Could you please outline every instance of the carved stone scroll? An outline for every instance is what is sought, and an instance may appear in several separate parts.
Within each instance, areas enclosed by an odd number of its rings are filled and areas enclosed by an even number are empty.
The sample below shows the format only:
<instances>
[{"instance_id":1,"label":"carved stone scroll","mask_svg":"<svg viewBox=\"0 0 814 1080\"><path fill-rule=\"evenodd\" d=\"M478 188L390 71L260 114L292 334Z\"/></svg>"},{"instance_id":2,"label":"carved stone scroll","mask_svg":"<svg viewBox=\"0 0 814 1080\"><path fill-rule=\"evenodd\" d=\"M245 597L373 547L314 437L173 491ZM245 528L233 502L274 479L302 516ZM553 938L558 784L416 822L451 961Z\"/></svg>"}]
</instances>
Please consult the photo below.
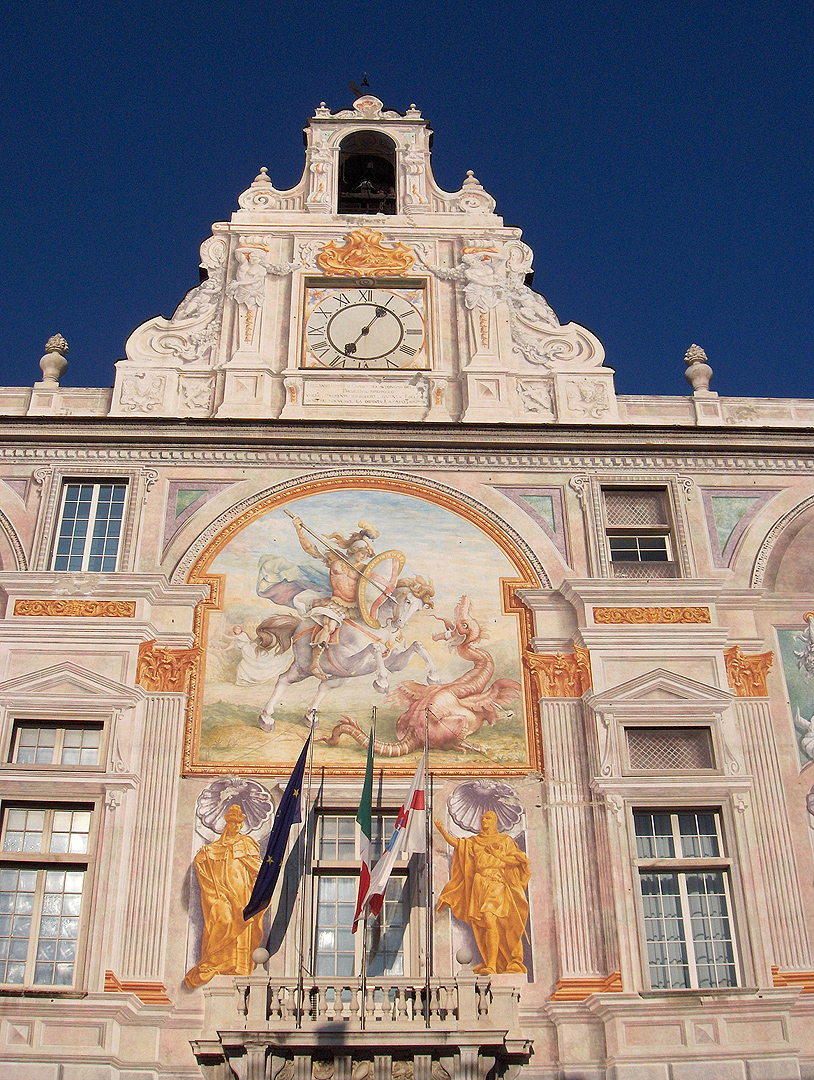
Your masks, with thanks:
<instances>
[{"instance_id":1,"label":"carved stone scroll","mask_svg":"<svg viewBox=\"0 0 814 1080\"><path fill-rule=\"evenodd\" d=\"M773 651L747 656L741 653L738 645L724 651L728 682L737 697L768 697L767 676L773 665Z\"/></svg>"},{"instance_id":2,"label":"carved stone scroll","mask_svg":"<svg viewBox=\"0 0 814 1080\"><path fill-rule=\"evenodd\" d=\"M341 276L380 275L405 273L411 269L415 261L415 254L404 244L399 242L392 246L384 247L382 232L366 229L351 231L342 247L330 240L317 255L317 264L327 274Z\"/></svg>"},{"instance_id":3,"label":"carved stone scroll","mask_svg":"<svg viewBox=\"0 0 814 1080\"><path fill-rule=\"evenodd\" d=\"M152 692L182 693L187 691L190 678L201 655L201 648L172 649L157 646L155 638L140 644L137 663L136 682L145 689Z\"/></svg>"},{"instance_id":4,"label":"carved stone scroll","mask_svg":"<svg viewBox=\"0 0 814 1080\"><path fill-rule=\"evenodd\" d=\"M538 698L554 697L559 698L581 697L592 685L589 651L575 645L573 654L541 654L526 652L525 660L533 679Z\"/></svg>"},{"instance_id":5,"label":"carved stone scroll","mask_svg":"<svg viewBox=\"0 0 814 1080\"><path fill-rule=\"evenodd\" d=\"M709 624L711 620L710 609L706 607L593 607L593 616L595 624L626 624L641 625L664 624Z\"/></svg>"},{"instance_id":6,"label":"carved stone scroll","mask_svg":"<svg viewBox=\"0 0 814 1080\"><path fill-rule=\"evenodd\" d=\"M134 618L136 613L136 601L57 599L25 599L19 598L15 600L14 615L18 616L37 617L129 618Z\"/></svg>"}]
</instances>

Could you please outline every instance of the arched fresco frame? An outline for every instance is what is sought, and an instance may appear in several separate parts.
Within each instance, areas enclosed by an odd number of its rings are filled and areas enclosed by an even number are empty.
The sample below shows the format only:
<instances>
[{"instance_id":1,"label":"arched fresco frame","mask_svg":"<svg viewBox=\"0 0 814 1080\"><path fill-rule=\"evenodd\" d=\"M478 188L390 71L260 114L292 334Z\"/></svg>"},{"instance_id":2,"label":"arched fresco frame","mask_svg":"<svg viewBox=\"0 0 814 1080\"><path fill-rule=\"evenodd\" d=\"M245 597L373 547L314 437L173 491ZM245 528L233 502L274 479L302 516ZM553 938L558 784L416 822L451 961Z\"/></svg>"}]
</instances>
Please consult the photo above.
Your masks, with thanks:
<instances>
[{"instance_id":1,"label":"arched fresco frame","mask_svg":"<svg viewBox=\"0 0 814 1080\"><path fill-rule=\"evenodd\" d=\"M802 515L814 506L814 496L809 496L787 512L773 524L767 533L761 545L754 562L750 584L751 588L763 588L764 579L771 556L782 534Z\"/></svg>"},{"instance_id":2,"label":"arched fresco frame","mask_svg":"<svg viewBox=\"0 0 814 1080\"><path fill-rule=\"evenodd\" d=\"M370 470L347 472L325 472L305 479L297 477L258 493L227 510L198 537L179 562L172 580L210 585L210 598L197 606L194 625L195 645L201 655L191 671L182 768L186 775L220 775L224 774L283 775L293 762L287 760L271 764L203 761L200 755L201 717L206 677L206 652L210 614L224 610L225 575L210 572L214 562L236 536L266 514L310 497L333 492L364 491L386 492L412 497L458 517L478 531L507 561L514 572L499 579L501 615L514 616L517 634L517 656L526 746L525 760L506 764L473 760L445 765L440 752L433 755L432 770L445 775L521 775L541 769L541 741L535 701L523 662L533 631L531 614L515 595L519 589L551 589L549 580L532 549L511 526L473 498L432 481ZM394 759L385 766L388 775L409 775L414 767L413 761ZM357 765L325 765L326 775L360 775L364 763ZM406 678L420 678L416 668Z\"/></svg>"}]
</instances>

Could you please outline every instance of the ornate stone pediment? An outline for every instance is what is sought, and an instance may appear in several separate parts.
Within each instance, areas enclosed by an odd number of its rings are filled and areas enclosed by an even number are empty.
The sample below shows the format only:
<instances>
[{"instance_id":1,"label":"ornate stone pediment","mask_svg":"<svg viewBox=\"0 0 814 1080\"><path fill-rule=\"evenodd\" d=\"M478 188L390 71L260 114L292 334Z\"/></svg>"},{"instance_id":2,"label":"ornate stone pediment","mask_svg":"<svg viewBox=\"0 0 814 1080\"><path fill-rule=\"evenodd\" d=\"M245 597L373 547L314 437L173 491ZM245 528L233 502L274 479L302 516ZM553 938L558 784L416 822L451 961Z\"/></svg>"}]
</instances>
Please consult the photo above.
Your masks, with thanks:
<instances>
[{"instance_id":1,"label":"ornate stone pediment","mask_svg":"<svg viewBox=\"0 0 814 1080\"><path fill-rule=\"evenodd\" d=\"M654 703L663 701L665 712L674 717L683 712L696 713L699 708L718 713L727 708L733 700L733 694L664 669L655 669L629 681L589 696L585 699L593 711L646 716L652 716Z\"/></svg>"},{"instance_id":2,"label":"ornate stone pediment","mask_svg":"<svg viewBox=\"0 0 814 1080\"><path fill-rule=\"evenodd\" d=\"M43 707L64 708L65 704L93 703L97 705L126 707L134 705L144 697L141 690L110 680L70 662L64 662L41 670L16 677L0 684L0 702L8 707L21 707L30 708L34 703Z\"/></svg>"}]
</instances>

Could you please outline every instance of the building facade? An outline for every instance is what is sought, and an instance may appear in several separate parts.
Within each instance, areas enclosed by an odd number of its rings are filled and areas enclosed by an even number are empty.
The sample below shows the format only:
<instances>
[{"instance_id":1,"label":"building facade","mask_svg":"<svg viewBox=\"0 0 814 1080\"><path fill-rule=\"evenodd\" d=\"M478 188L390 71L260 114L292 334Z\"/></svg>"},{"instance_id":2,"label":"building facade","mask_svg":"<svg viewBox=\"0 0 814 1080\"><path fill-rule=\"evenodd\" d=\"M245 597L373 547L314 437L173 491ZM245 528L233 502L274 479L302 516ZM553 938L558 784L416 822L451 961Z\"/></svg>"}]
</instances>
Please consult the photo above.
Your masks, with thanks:
<instances>
[{"instance_id":1,"label":"building facade","mask_svg":"<svg viewBox=\"0 0 814 1080\"><path fill-rule=\"evenodd\" d=\"M687 397L618 396L599 338L577 323L563 324L531 283L532 253L471 172L456 193L442 191L431 176L429 127L413 105L402 115L365 96L336 114L321 104L307 125L303 180L283 192L264 168L201 248L202 279L170 317L150 319L130 335L111 390L61 388L67 343L51 338L34 387L0 389L0 754L0 1058L9 1074L37 1080L367 1080L469 1080L519 1076L552 1080L788 1080L814 1077L814 401L718 397L703 350L687 350ZM382 851L426 743L431 849L398 859L379 915L351 934L362 841L355 821L374 715L373 853ZM277 891L265 917L241 919L284 788L311 731L305 827L293 829Z\"/></svg>"}]
</instances>

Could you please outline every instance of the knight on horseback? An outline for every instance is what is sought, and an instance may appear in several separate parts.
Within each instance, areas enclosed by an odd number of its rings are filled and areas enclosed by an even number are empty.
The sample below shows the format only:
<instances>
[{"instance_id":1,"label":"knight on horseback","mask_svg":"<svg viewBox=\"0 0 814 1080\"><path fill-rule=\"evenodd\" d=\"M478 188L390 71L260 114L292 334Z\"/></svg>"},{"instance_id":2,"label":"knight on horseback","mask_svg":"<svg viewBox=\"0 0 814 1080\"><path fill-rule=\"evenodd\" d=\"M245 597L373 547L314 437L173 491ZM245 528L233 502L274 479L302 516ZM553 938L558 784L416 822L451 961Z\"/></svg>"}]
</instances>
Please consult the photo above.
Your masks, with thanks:
<instances>
[{"instance_id":1,"label":"knight on horseback","mask_svg":"<svg viewBox=\"0 0 814 1080\"><path fill-rule=\"evenodd\" d=\"M360 614L358 603L359 584L366 566L375 553L371 542L379 537L379 530L370 523L360 521L358 531L352 533L347 539L339 533L333 533L324 538L319 538L325 550L320 550L309 537L309 531L300 517L291 515L300 545L307 554L325 563L329 571L331 595L314 600L308 610L308 616L317 623L311 639L312 660L308 670L322 681L330 677L320 666L321 655L340 626L347 618L358 618Z\"/></svg>"}]
</instances>

